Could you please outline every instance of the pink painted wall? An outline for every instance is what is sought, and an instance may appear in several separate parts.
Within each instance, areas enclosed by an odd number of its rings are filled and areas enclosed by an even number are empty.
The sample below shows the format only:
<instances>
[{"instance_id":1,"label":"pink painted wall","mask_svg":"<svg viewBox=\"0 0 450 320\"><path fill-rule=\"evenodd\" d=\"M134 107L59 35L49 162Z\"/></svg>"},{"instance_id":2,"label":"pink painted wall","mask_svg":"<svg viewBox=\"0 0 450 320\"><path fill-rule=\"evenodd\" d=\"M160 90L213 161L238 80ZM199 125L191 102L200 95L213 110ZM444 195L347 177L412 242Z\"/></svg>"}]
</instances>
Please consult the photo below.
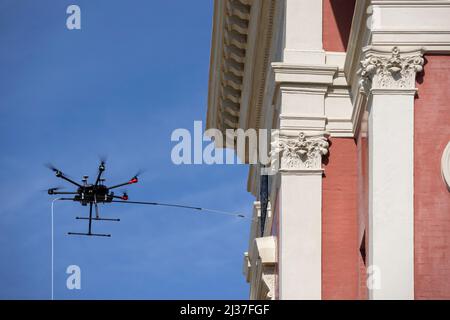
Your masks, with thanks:
<instances>
[{"instance_id":1,"label":"pink painted wall","mask_svg":"<svg viewBox=\"0 0 450 320\"><path fill-rule=\"evenodd\" d=\"M450 194L443 182L440 171L440 163L443 150L450 140L450 56L443 56L427 55L426 62L424 75L418 77L418 97L415 102L414 165L414 174L415 254L415 299L450 299Z\"/></svg>"},{"instance_id":2,"label":"pink painted wall","mask_svg":"<svg viewBox=\"0 0 450 320\"><path fill-rule=\"evenodd\" d=\"M357 147L353 139L339 138L333 138L331 142L329 157L324 166L325 172L323 180L322 208L322 299L354 299L358 298L359 278L358 258L359 252L358 236L357 167ZM355 3L355 0L323 0L323 45L325 51L346 52Z\"/></svg>"},{"instance_id":3,"label":"pink painted wall","mask_svg":"<svg viewBox=\"0 0 450 320\"><path fill-rule=\"evenodd\" d=\"M347 50L348 41L350 32L351 26L356 0L323 0L323 46L325 51L344 52Z\"/></svg>"},{"instance_id":4,"label":"pink painted wall","mask_svg":"<svg viewBox=\"0 0 450 320\"><path fill-rule=\"evenodd\" d=\"M354 139L340 138L331 138L330 152L327 160L324 165L325 171L323 180L322 209L322 299L356 299L358 295L359 280L358 257L358 222L357 201L358 197L357 190L357 147Z\"/></svg>"}]
</instances>

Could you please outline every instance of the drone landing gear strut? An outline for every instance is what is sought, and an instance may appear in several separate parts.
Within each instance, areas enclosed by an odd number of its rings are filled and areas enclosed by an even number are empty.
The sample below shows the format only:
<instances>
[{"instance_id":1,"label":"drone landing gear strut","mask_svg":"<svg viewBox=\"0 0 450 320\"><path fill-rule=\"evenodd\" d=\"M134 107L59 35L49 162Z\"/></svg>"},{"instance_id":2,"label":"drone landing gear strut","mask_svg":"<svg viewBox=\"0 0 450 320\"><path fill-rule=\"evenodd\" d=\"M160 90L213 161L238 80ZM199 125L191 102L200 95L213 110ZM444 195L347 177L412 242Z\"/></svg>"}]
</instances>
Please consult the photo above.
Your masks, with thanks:
<instances>
[{"instance_id":1,"label":"drone landing gear strut","mask_svg":"<svg viewBox=\"0 0 450 320\"><path fill-rule=\"evenodd\" d=\"M100 218L93 218L90 220L99 221L108 221L119 222L120 220L121 219L111 218L102 218L98 217ZM76 217L77 220L88 220L91 218L85 217Z\"/></svg>"},{"instance_id":2,"label":"drone landing gear strut","mask_svg":"<svg viewBox=\"0 0 450 320\"><path fill-rule=\"evenodd\" d=\"M109 234L103 234L87 233L82 233L72 232L68 232L68 235L75 235L86 236L90 236L107 237L111 237L111 235Z\"/></svg>"},{"instance_id":3,"label":"drone landing gear strut","mask_svg":"<svg viewBox=\"0 0 450 320\"><path fill-rule=\"evenodd\" d=\"M104 218L99 217L98 206L95 198L95 203L90 203L89 213L89 217L76 217L77 220L88 220L89 222L88 233L69 232L68 235L92 236L107 237L111 237L111 235L109 234L100 234L92 233L92 222L93 220L98 221L120 221L120 219ZM94 217L92 216L93 206L95 206L96 216Z\"/></svg>"}]
</instances>

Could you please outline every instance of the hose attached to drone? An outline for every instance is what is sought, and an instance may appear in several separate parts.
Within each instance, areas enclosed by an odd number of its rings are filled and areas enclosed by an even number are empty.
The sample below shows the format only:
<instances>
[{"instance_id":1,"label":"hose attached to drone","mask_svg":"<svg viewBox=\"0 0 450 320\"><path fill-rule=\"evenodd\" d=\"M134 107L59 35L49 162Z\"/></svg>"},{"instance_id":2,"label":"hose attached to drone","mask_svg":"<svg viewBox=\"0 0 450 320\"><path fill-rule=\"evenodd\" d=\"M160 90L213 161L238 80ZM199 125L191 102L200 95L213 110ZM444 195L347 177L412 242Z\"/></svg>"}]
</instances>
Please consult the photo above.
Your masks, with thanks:
<instances>
[{"instance_id":1,"label":"hose attached to drone","mask_svg":"<svg viewBox=\"0 0 450 320\"><path fill-rule=\"evenodd\" d=\"M134 204L147 205L160 206L171 207L188 209L207 212L226 215L233 216L240 218L248 219L249 218L245 215L240 213L236 213L219 210L204 208L200 207L190 206L178 204L172 204L164 203L152 202L130 201L126 201L114 200L111 202L118 203L125 203Z\"/></svg>"},{"instance_id":2,"label":"hose attached to drone","mask_svg":"<svg viewBox=\"0 0 450 320\"><path fill-rule=\"evenodd\" d=\"M188 209L206 212L225 215L232 216L244 219L252 219L247 216L241 213L231 212L219 210L211 209L200 207L183 205L179 204L174 204L154 202L133 201L117 200L113 200L110 202L115 203L123 203L145 205L159 206L179 208L184 209ZM59 198L59 200L75 200L72 198Z\"/></svg>"}]
</instances>

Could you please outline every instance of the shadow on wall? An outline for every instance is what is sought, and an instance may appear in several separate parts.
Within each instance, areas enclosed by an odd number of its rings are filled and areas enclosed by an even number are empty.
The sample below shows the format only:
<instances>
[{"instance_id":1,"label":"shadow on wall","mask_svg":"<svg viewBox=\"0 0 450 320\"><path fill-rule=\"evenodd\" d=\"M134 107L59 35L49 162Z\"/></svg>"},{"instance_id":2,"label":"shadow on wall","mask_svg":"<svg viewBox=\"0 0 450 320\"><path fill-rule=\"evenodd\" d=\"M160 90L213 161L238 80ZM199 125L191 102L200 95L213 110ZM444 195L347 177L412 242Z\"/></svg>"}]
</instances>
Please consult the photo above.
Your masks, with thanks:
<instances>
[{"instance_id":1,"label":"shadow on wall","mask_svg":"<svg viewBox=\"0 0 450 320\"><path fill-rule=\"evenodd\" d=\"M323 0L324 14L324 44L325 50L343 52L347 51L348 44L354 11L356 3L356 0Z\"/></svg>"}]
</instances>

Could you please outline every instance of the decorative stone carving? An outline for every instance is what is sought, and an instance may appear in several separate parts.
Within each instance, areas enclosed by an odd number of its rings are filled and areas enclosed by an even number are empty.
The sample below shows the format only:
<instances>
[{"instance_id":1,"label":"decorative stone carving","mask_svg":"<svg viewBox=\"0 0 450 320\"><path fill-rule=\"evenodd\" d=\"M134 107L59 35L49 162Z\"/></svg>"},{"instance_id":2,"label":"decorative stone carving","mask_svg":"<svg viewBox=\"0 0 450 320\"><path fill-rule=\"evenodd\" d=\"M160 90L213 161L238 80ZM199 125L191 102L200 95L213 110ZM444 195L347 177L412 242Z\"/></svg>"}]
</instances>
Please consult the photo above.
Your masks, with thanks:
<instances>
[{"instance_id":1,"label":"decorative stone carving","mask_svg":"<svg viewBox=\"0 0 450 320\"><path fill-rule=\"evenodd\" d=\"M307 136L304 132L300 132L297 136L281 136L277 130L273 135L273 141L271 144L272 148L271 152L272 168L274 170L278 169L278 164L281 164L280 169L295 169L299 170L304 169L321 169L322 157L328 154L329 145L327 132L321 135Z\"/></svg>"},{"instance_id":2,"label":"decorative stone carving","mask_svg":"<svg viewBox=\"0 0 450 320\"><path fill-rule=\"evenodd\" d=\"M449 191L450 191L450 142L449 142L444 150L441 161L441 171L443 179L446 184Z\"/></svg>"},{"instance_id":3,"label":"decorative stone carving","mask_svg":"<svg viewBox=\"0 0 450 320\"><path fill-rule=\"evenodd\" d=\"M262 297L260 297L261 299L268 300L274 300L275 298L275 279L276 275L275 272L274 267L265 267L262 273L262 280L266 290L263 290L264 293Z\"/></svg>"},{"instance_id":4,"label":"decorative stone carving","mask_svg":"<svg viewBox=\"0 0 450 320\"><path fill-rule=\"evenodd\" d=\"M276 274L277 256L276 251L277 245L275 236L265 236L267 237L253 238L251 241L251 245L248 252L245 257L244 262L244 270L247 280L250 284L250 298L258 300L272 300L275 298Z\"/></svg>"},{"instance_id":5,"label":"decorative stone carving","mask_svg":"<svg viewBox=\"0 0 450 320\"><path fill-rule=\"evenodd\" d=\"M372 52L367 53L365 59L361 61L361 68L358 72L361 77L361 84L364 90L368 92L372 89L415 89L415 78L417 73L423 70L424 59L420 52L410 56L404 56L400 54L400 50L395 46L390 57L380 54L375 54Z\"/></svg>"}]
</instances>

